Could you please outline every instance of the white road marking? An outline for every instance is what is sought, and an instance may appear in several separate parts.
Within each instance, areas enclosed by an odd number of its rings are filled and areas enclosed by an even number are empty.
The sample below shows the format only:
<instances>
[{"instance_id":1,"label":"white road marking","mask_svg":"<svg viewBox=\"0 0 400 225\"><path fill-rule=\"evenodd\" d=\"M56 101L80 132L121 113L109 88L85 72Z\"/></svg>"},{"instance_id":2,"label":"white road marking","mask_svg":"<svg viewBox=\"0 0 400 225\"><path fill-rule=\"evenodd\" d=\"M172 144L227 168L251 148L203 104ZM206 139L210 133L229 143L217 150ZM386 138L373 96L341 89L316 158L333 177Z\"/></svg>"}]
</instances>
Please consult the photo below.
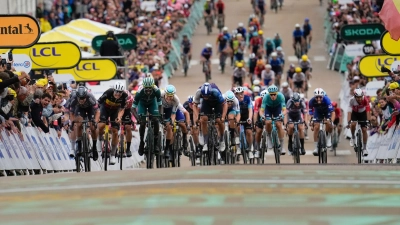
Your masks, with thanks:
<instances>
[{"instance_id":1,"label":"white road marking","mask_svg":"<svg viewBox=\"0 0 400 225\"><path fill-rule=\"evenodd\" d=\"M326 61L326 57L324 56L314 56L313 59L314 57L314 61L318 62L319 61Z\"/></svg>"},{"instance_id":2,"label":"white road marking","mask_svg":"<svg viewBox=\"0 0 400 225\"><path fill-rule=\"evenodd\" d=\"M351 155L351 151L349 150L336 150L336 154L339 155ZM268 149L267 153L265 154L268 156L274 156L274 154L273 150ZM313 151L306 151L306 155L313 155ZM287 148L286 150L286 154L288 154ZM330 151L329 149L328 151Z\"/></svg>"},{"instance_id":3,"label":"white road marking","mask_svg":"<svg viewBox=\"0 0 400 225\"><path fill-rule=\"evenodd\" d=\"M152 185L175 184L194 184L203 183L207 184L211 183L218 184L359 184L388 185L400 185L400 181L394 180L341 180L337 179L329 180L294 180L272 179L181 179L177 180L166 180L144 181L114 183L85 184L77 185L58 186L38 187L31 187L8 189L1 189L0 194L9 193L34 192L32 191L49 191L72 190L84 189L103 188L121 187L138 186Z\"/></svg>"},{"instance_id":4,"label":"white road marking","mask_svg":"<svg viewBox=\"0 0 400 225\"><path fill-rule=\"evenodd\" d=\"M298 62L298 58L295 56L288 56L287 59L288 57L288 61L293 62Z\"/></svg>"}]
</instances>

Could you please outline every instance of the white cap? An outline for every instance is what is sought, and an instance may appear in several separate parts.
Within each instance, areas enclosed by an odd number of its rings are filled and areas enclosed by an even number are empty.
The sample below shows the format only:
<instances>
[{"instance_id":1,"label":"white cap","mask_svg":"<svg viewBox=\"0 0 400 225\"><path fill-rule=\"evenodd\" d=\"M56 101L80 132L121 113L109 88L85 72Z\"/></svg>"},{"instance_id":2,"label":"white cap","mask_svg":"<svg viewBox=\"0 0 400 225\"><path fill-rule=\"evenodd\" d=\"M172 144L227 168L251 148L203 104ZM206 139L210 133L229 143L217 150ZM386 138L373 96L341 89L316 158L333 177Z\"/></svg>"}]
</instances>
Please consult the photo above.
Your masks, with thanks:
<instances>
[{"instance_id":1,"label":"white cap","mask_svg":"<svg viewBox=\"0 0 400 225\"><path fill-rule=\"evenodd\" d=\"M260 92L260 87L259 86L255 86L254 88L253 86L253 92Z\"/></svg>"},{"instance_id":2,"label":"white cap","mask_svg":"<svg viewBox=\"0 0 400 225\"><path fill-rule=\"evenodd\" d=\"M228 31L228 27L224 26L226 27L223 27L223 31Z\"/></svg>"},{"instance_id":3,"label":"white cap","mask_svg":"<svg viewBox=\"0 0 400 225\"><path fill-rule=\"evenodd\" d=\"M265 68L271 69L272 68L270 64L267 64L266 66L265 64Z\"/></svg>"},{"instance_id":4,"label":"white cap","mask_svg":"<svg viewBox=\"0 0 400 225\"><path fill-rule=\"evenodd\" d=\"M296 29L297 28L300 28L300 25L299 24L295 24Z\"/></svg>"},{"instance_id":5,"label":"white cap","mask_svg":"<svg viewBox=\"0 0 400 225\"><path fill-rule=\"evenodd\" d=\"M260 85L260 80L256 79L253 81L254 86L255 85Z\"/></svg>"},{"instance_id":6,"label":"white cap","mask_svg":"<svg viewBox=\"0 0 400 225\"><path fill-rule=\"evenodd\" d=\"M239 27L243 27L245 25L243 23L239 23L238 25Z\"/></svg>"},{"instance_id":7,"label":"white cap","mask_svg":"<svg viewBox=\"0 0 400 225\"><path fill-rule=\"evenodd\" d=\"M212 45L210 43L206 43L205 47L206 46L208 48L212 48Z\"/></svg>"},{"instance_id":8,"label":"white cap","mask_svg":"<svg viewBox=\"0 0 400 225\"><path fill-rule=\"evenodd\" d=\"M243 34L239 33L235 36L240 37L242 37L242 35Z\"/></svg>"},{"instance_id":9,"label":"white cap","mask_svg":"<svg viewBox=\"0 0 400 225\"><path fill-rule=\"evenodd\" d=\"M271 53L271 57L277 57L277 53L276 52L272 52L274 53Z\"/></svg>"}]
</instances>

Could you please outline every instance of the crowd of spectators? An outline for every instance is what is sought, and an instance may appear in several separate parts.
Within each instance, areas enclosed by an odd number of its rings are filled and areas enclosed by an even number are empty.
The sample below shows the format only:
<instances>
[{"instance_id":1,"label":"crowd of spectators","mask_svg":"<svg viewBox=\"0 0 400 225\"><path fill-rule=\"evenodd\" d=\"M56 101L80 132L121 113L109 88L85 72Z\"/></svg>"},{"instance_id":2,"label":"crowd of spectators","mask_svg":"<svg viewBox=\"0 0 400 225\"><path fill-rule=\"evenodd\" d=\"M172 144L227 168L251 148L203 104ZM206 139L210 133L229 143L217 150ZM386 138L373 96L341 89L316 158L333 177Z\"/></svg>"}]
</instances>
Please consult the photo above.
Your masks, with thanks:
<instances>
[{"instance_id":1,"label":"crowd of spectators","mask_svg":"<svg viewBox=\"0 0 400 225\"><path fill-rule=\"evenodd\" d=\"M370 102L372 112L370 132L371 135L377 132L387 132L389 128L399 123L400 118L397 111L400 109L400 90L399 86L400 80L400 76L388 70L388 76L386 77L367 78L361 74L358 65L361 56L353 58L353 61L348 63L345 75L349 85L349 92L345 94L346 98L340 100L348 100L353 94L354 89L359 88L365 90L368 82L375 81L384 81L385 84L382 88L378 89L374 95L366 96ZM382 22L378 15L384 1L377 0L371 1L361 0L363 1L355 1L351 4L341 5L334 1L329 5L328 10L330 17L332 27L326 29L332 29L332 33L335 41L334 46L330 46L333 50L338 47L338 43L351 44L355 44L358 42L350 42L342 40L340 36L340 30L342 26L349 24L383 23ZM375 54L382 54L383 52L380 46L380 41L376 39L373 43L376 51Z\"/></svg>"},{"instance_id":2,"label":"crowd of spectators","mask_svg":"<svg viewBox=\"0 0 400 225\"><path fill-rule=\"evenodd\" d=\"M143 77L152 76L157 80L162 79L163 67L168 61L167 55L172 49L170 40L177 37L178 33L187 21L186 19L190 14L191 7L195 0L157 0L154 11L140 7L142 0L44 0L38 2L36 17L40 21L44 33L49 30L43 29L45 23L50 29L67 23L72 19L85 18L126 29L130 33L136 35L138 42L137 48L128 52L127 61L130 69L128 74L119 73L116 78L123 78L127 75L130 81L129 90L133 91L137 89ZM0 129L8 129L21 134L21 124L27 126L35 126L45 132L49 132L50 127L54 128L61 134L61 128L68 130L69 123L68 110L64 106L70 97L72 91L76 89L78 84L73 81L69 83L57 83L49 71L41 71L41 78L34 79L24 72L15 71L14 67L8 68L6 64L0 64Z\"/></svg>"}]
</instances>

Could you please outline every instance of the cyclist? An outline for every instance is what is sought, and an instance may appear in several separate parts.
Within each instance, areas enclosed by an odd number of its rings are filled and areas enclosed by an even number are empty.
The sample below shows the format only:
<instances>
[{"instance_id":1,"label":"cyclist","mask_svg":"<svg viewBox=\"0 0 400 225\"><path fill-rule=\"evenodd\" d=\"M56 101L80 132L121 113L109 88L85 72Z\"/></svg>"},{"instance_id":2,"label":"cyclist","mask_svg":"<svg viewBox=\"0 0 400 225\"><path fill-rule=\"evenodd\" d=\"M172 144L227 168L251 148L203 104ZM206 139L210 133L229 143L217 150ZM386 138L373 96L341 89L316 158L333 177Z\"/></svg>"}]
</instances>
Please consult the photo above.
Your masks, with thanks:
<instances>
[{"instance_id":1,"label":"cyclist","mask_svg":"<svg viewBox=\"0 0 400 225\"><path fill-rule=\"evenodd\" d=\"M173 135L173 127L175 123L176 118L176 114L180 101L177 95L176 94L176 89L173 85L170 85L166 86L165 90L161 90L161 97L163 109L163 118L165 123L166 135L166 148L164 154L165 158L169 158L172 147L173 141L172 143ZM183 148L186 149L187 147L187 141L186 136L187 132L183 136ZM185 129L186 131L186 126Z\"/></svg>"},{"instance_id":2,"label":"cyclist","mask_svg":"<svg viewBox=\"0 0 400 225\"><path fill-rule=\"evenodd\" d=\"M276 46L276 49L278 57L282 62L282 68L284 68L285 62L285 55L283 51L282 47L278 46L277 48Z\"/></svg>"},{"instance_id":3,"label":"cyclist","mask_svg":"<svg viewBox=\"0 0 400 225\"><path fill-rule=\"evenodd\" d=\"M94 161L98 160L97 143L97 135L96 128L93 121L98 121L99 113L97 102L96 98L92 94L88 92L86 87L80 86L74 93L70 102L70 108L74 109L73 113L76 121L77 121L74 126L74 131L77 137L76 143L78 148L76 156L80 154L82 149L82 140L81 142L82 134L82 127L80 122L85 118L86 118L90 121L89 126L91 130L91 134L93 142L92 149L92 156Z\"/></svg>"},{"instance_id":4,"label":"cyclist","mask_svg":"<svg viewBox=\"0 0 400 225\"><path fill-rule=\"evenodd\" d=\"M308 116L309 105L308 107L308 102L309 102L307 98L304 97L306 96L302 93L300 93L300 97L304 102L306 106L306 111L304 111L303 118L304 121L307 121L305 117L306 117L306 113ZM309 139L308 134L308 128L307 124L305 124L306 128L305 126L305 140L308 140Z\"/></svg>"},{"instance_id":5,"label":"cyclist","mask_svg":"<svg viewBox=\"0 0 400 225\"><path fill-rule=\"evenodd\" d=\"M246 37L247 32L245 26L244 28L244 24L243 23L239 23L238 25L237 32L241 34L243 36L241 37Z\"/></svg>"},{"instance_id":6,"label":"cyclist","mask_svg":"<svg viewBox=\"0 0 400 225\"><path fill-rule=\"evenodd\" d=\"M126 104L126 100L128 96L125 92L125 85L121 82L117 81L112 88L105 91L102 96L98 99L98 103L100 108L100 121L97 126L99 136L101 140L105 140L103 136L105 127L108 120L111 124L112 141L111 142L111 150L110 165L114 165L116 161L115 158L118 142L118 136L119 124L121 121L125 110L124 109Z\"/></svg>"},{"instance_id":7,"label":"cyclist","mask_svg":"<svg viewBox=\"0 0 400 225\"><path fill-rule=\"evenodd\" d=\"M252 83L256 78L256 76L254 76L255 69L257 65L257 58L256 58L254 53L251 53L249 57L249 59L247 63L249 75L249 78Z\"/></svg>"},{"instance_id":8,"label":"cyclist","mask_svg":"<svg viewBox=\"0 0 400 225\"><path fill-rule=\"evenodd\" d=\"M304 39L307 43L307 47L305 51L305 53L307 53L309 48L311 47L310 45L312 38L312 27L310 23L309 24L309 20L310 19L306 18L303 25L303 37Z\"/></svg>"},{"instance_id":9,"label":"cyclist","mask_svg":"<svg viewBox=\"0 0 400 225\"><path fill-rule=\"evenodd\" d=\"M255 151L254 156L255 158L259 158L260 143L261 143L262 134L264 126L260 116L259 115L259 109L260 109L262 104L263 98L267 93L268 95L268 90L265 90L260 93L260 96L255 97L254 104L254 108L253 121L255 121L255 126L254 126L256 131L255 136L255 144L254 149Z\"/></svg>"},{"instance_id":10,"label":"cyclist","mask_svg":"<svg viewBox=\"0 0 400 225\"><path fill-rule=\"evenodd\" d=\"M183 141L183 152L185 156L188 156L187 143L187 135L190 130L190 116L189 112L185 109L181 103L179 103L176 113L176 117L177 125L181 128Z\"/></svg>"},{"instance_id":11,"label":"cyclist","mask_svg":"<svg viewBox=\"0 0 400 225\"><path fill-rule=\"evenodd\" d=\"M266 5L265 0L258 0L257 3L257 9L258 7L257 11L262 14L259 16L264 16L266 12Z\"/></svg>"},{"instance_id":12,"label":"cyclist","mask_svg":"<svg viewBox=\"0 0 400 225\"><path fill-rule=\"evenodd\" d=\"M291 85L289 86L293 89L294 87L292 79L295 72L295 65L293 64L291 64L288 71L287 72L287 82Z\"/></svg>"},{"instance_id":13,"label":"cyclist","mask_svg":"<svg viewBox=\"0 0 400 225\"><path fill-rule=\"evenodd\" d=\"M299 24L296 24L295 26L295 30L293 32L293 46L295 53L296 56L296 45L298 42L302 46L304 42L303 31L301 29Z\"/></svg>"},{"instance_id":14,"label":"cyclist","mask_svg":"<svg viewBox=\"0 0 400 225\"><path fill-rule=\"evenodd\" d=\"M225 98L228 108L227 112L228 114L229 132L232 146L236 145L235 140L235 128L236 124L240 122L240 116L241 118L240 110L239 101L235 95L232 91L229 91L225 93Z\"/></svg>"},{"instance_id":15,"label":"cyclist","mask_svg":"<svg viewBox=\"0 0 400 225\"><path fill-rule=\"evenodd\" d=\"M219 139L220 143L219 147L222 152L225 148L225 144L223 140L224 126L224 120L226 116L227 110L227 104L225 104L225 100L217 86L209 83L204 83L196 92L194 100L195 106L193 109L193 117L195 126L196 126L198 119L199 114L199 110L196 106L200 104L200 100L202 100L201 104L200 113L201 113L200 117L201 127L204 139L203 151L208 151L208 119L207 115L213 114L212 109L214 107L214 112L216 116L216 123L218 127Z\"/></svg>"},{"instance_id":16,"label":"cyclist","mask_svg":"<svg viewBox=\"0 0 400 225\"><path fill-rule=\"evenodd\" d=\"M199 130L197 126L195 126L193 118L193 107L195 107L194 102L194 96L188 96L188 100L184 102L183 106L188 113L189 113L190 123L192 128L191 131L194 143L196 147L196 152L199 153L200 153L199 151L201 148L199 144ZM187 117L186 118L187 120Z\"/></svg>"},{"instance_id":17,"label":"cyclist","mask_svg":"<svg viewBox=\"0 0 400 225\"><path fill-rule=\"evenodd\" d=\"M308 81L309 78L310 80L311 75L310 73L312 69L311 63L310 60L309 60L307 55L302 55L300 62L299 60L299 65L302 70L302 71L306 76Z\"/></svg>"},{"instance_id":18,"label":"cyclist","mask_svg":"<svg viewBox=\"0 0 400 225\"><path fill-rule=\"evenodd\" d=\"M285 102L285 98L282 93L278 92L278 87L272 85L268 87L268 93L263 97L262 104L260 110L260 116L262 120L266 120L265 127L267 132L268 148L273 149L271 138L272 126L272 120L271 122L272 117L277 118L282 117L285 112L286 105ZM284 132L282 127L282 123L281 119L276 121L276 126L278 133L280 144L280 151L281 155L285 155L285 149L283 148L284 144Z\"/></svg>"},{"instance_id":19,"label":"cyclist","mask_svg":"<svg viewBox=\"0 0 400 225\"><path fill-rule=\"evenodd\" d=\"M267 38L265 42L265 46L264 44L266 53L265 59L268 60L270 56L275 50L275 45L273 41L271 40L273 39Z\"/></svg>"},{"instance_id":20,"label":"cyclist","mask_svg":"<svg viewBox=\"0 0 400 225\"><path fill-rule=\"evenodd\" d=\"M277 48L282 46L282 39L280 37L279 33L276 33L274 38L273 41L275 45L276 49Z\"/></svg>"},{"instance_id":21,"label":"cyclist","mask_svg":"<svg viewBox=\"0 0 400 225\"><path fill-rule=\"evenodd\" d=\"M306 77L304 73L303 73L301 68L300 67L296 67L295 69L295 73L292 78L293 81L294 91L302 93L304 93L306 89L305 88L306 81Z\"/></svg>"},{"instance_id":22,"label":"cyclist","mask_svg":"<svg viewBox=\"0 0 400 225\"><path fill-rule=\"evenodd\" d=\"M331 147L331 138L332 126L332 122L335 117L335 115L330 99L326 96L325 92L322 88L318 88L314 90L314 96L309 101L309 115L313 117L314 123L313 121L314 141L315 148L312 155L318 156L318 142L319 124L323 119L327 119L325 123L326 125L326 131L328 134L326 138L326 147L329 148ZM310 123L311 125L311 120Z\"/></svg>"},{"instance_id":23,"label":"cyclist","mask_svg":"<svg viewBox=\"0 0 400 225\"><path fill-rule=\"evenodd\" d=\"M207 17L212 15L212 12L213 8L211 0L206 0L205 4L204 5L204 18L208 18Z\"/></svg>"},{"instance_id":24,"label":"cyclist","mask_svg":"<svg viewBox=\"0 0 400 225\"><path fill-rule=\"evenodd\" d=\"M234 59L236 62L240 62L244 60L244 53L246 45L246 44L241 33L238 33L236 36L236 40L233 40L233 45Z\"/></svg>"},{"instance_id":25,"label":"cyclist","mask_svg":"<svg viewBox=\"0 0 400 225\"><path fill-rule=\"evenodd\" d=\"M143 78L142 88L136 93L132 107L133 109L132 111L137 121L140 121L139 133L140 135L140 143L138 152L141 157L144 153L144 137L146 126L146 119L145 115L148 113L153 116L152 121L153 119L154 131L154 150L157 155L160 150L158 144L159 123L156 116L159 116L162 109L161 91L156 85L155 87L154 79L150 77Z\"/></svg>"},{"instance_id":26,"label":"cyclist","mask_svg":"<svg viewBox=\"0 0 400 225\"><path fill-rule=\"evenodd\" d=\"M201 53L201 60L202 62L207 64L210 76L210 80L211 78L211 65L212 49L212 45L208 43L207 43Z\"/></svg>"},{"instance_id":27,"label":"cyclist","mask_svg":"<svg viewBox=\"0 0 400 225\"><path fill-rule=\"evenodd\" d=\"M125 129L125 135L127 147L126 148L126 153L127 157L131 157L132 155L131 148L130 150L131 145L132 135L132 127L135 125L134 122L133 116L131 111L134 98L134 96L127 90L125 90L125 93L127 93L127 99L125 107L124 112L122 119L122 123Z\"/></svg>"},{"instance_id":28,"label":"cyclist","mask_svg":"<svg viewBox=\"0 0 400 225\"><path fill-rule=\"evenodd\" d=\"M261 91L261 88L258 86L254 86L252 89L252 95L251 99L253 100L257 97L258 97Z\"/></svg>"},{"instance_id":29,"label":"cyclist","mask_svg":"<svg viewBox=\"0 0 400 225\"><path fill-rule=\"evenodd\" d=\"M236 67L233 72L233 76L232 81L233 81L232 86L233 88L237 83L240 86L244 85L243 84L243 79L245 79L246 75L246 70L243 68L244 64L242 62L238 62L236 65Z\"/></svg>"},{"instance_id":30,"label":"cyclist","mask_svg":"<svg viewBox=\"0 0 400 225\"><path fill-rule=\"evenodd\" d=\"M215 6L217 10L218 15L223 15L221 16L225 17L224 12L225 6L223 1L222 0L218 0Z\"/></svg>"},{"instance_id":31,"label":"cyclist","mask_svg":"<svg viewBox=\"0 0 400 225\"><path fill-rule=\"evenodd\" d=\"M348 116L350 119L348 123L351 130L352 136L350 140L350 146L352 147L354 146L355 132L357 121L360 121L359 124L361 127L363 135L363 155L366 156L369 154L366 148L366 144L368 139L367 126L368 121L370 121L371 116L371 112L370 105L368 99L364 95L363 91L360 88L355 89L353 94L354 96L350 99L349 103Z\"/></svg>"},{"instance_id":32,"label":"cyclist","mask_svg":"<svg viewBox=\"0 0 400 225\"><path fill-rule=\"evenodd\" d=\"M183 35L183 39L181 45L182 51L182 55L187 55L188 57L188 65L190 65L191 56L192 46L192 45L189 39L188 38L187 34Z\"/></svg>"},{"instance_id":33,"label":"cyclist","mask_svg":"<svg viewBox=\"0 0 400 225\"><path fill-rule=\"evenodd\" d=\"M275 77L276 77L275 81L275 85L278 86L280 85L280 81L283 67L282 68L283 64L282 62L278 57L278 56L276 52L273 52L271 55L271 60L270 58L269 64L270 64L272 68L271 68L275 73Z\"/></svg>"},{"instance_id":34,"label":"cyclist","mask_svg":"<svg viewBox=\"0 0 400 225\"><path fill-rule=\"evenodd\" d=\"M269 64L267 64L266 66L265 64L265 69L262 71L261 76L265 86L273 85L275 82L275 73L271 68L273 67Z\"/></svg>"},{"instance_id":35,"label":"cyclist","mask_svg":"<svg viewBox=\"0 0 400 225\"><path fill-rule=\"evenodd\" d=\"M290 88L288 83L287 82L283 82L281 87L280 91L283 95L285 99L285 103L286 101L287 103L293 94L293 92L291 88Z\"/></svg>"},{"instance_id":36,"label":"cyclist","mask_svg":"<svg viewBox=\"0 0 400 225\"><path fill-rule=\"evenodd\" d=\"M236 87L234 91L236 96L239 101L240 113L240 122L246 122L246 123L242 125L244 126L247 143L248 148L244 150L250 153L249 154L249 158L253 158L253 140L252 131L253 123L252 125L253 106L251 98L248 96L244 95L244 88L242 87Z\"/></svg>"},{"instance_id":37,"label":"cyclist","mask_svg":"<svg viewBox=\"0 0 400 225\"><path fill-rule=\"evenodd\" d=\"M261 79L262 77L262 72L265 68L265 65L263 60L262 59L258 59L256 65L254 72L254 76L258 79Z\"/></svg>"},{"instance_id":38,"label":"cyclist","mask_svg":"<svg viewBox=\"0 0 400 225\"><path fill-rule=\"evenodd\" d=\"M250 41L249 44L249 49L250 49L252 53L256 54L256 56L260 55L258 54L260 50L262 51L263 44L262 39L263 38L259 35L253 35L253 36Z\"/></svg>"},{"instance_id":39,"label":"cyclist","mask_svg":"<svg viewBox=\"0 0 400 225\"><path fill-rule=\"evenodd\" d=\"M336 102L332 102L332 105L334 109L335 113L335 115L334 126L337 127L338 137L338 141L340 140L340 136L342 128L342 123L343 123L342 121L343 117L342 119L342 114L341 110L338 106Z\"/></svg>"},{"instance_id":40,"label":"cyclist","mask_svg":"<svg viewBox=\"0 0 400 225\"><path fill-rule=\"evenodd\" d=\"M226 48L228 43L232 38L228 31L228 27L223 27L223 32L218 35L217 38L216 44L220 47L218 47L219 52L220 52Z\"/></svg>"},{"instance_id":41,"label":"cyclist","mask_svg":"<svg viewBox=\"0 0 400 225\"><path fill-rule=\"evenodd\" d=\"M301 147L301 154L305 156L304 141L304 121L307 121L306 107L305 103L301 98L299 93L295 92L292 97L287 103L286 105L287 107L285 119L285 124L287 124L287 133L289 138L288 141L288 149L292 154L292 137L294 130L294 126L293 122L298 122L301 124L298 124L298 129ZM302 115L304 115L304 119L303 121Z\"/></svg>"}]
</instances>

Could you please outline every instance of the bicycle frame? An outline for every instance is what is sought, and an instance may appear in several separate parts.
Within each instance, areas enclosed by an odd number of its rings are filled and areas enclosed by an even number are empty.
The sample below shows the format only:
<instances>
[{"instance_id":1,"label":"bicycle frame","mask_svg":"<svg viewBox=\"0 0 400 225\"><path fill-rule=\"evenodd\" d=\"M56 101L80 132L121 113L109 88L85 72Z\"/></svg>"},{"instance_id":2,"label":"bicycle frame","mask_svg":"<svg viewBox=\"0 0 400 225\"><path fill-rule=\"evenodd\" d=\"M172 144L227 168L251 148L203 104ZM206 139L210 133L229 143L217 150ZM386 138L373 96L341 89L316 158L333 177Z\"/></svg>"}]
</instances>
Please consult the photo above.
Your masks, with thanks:
<instances>
[{"instance_id":1,"label":"bicycle frame","mask_svg":"<svg viewBox=\"0 0 400 225\"><path fill-rule=\"evenodd\" d=\"M350 121L353 122L357 122L355 132L356 136L356 140L352 140L354 141L354 149L356 152L356 153L358 164L360 164L362 163L363 155L363 136L362 127L361 129L360 123L365 123L368 121Z\"/></svg>"},{"instance_id":2,"label":"bicycle frame","mask_svg":"<svg viewBox=\"0 0 400 225\"><path fill-rule=\"evenodd\" d=\"M293 130L294 129L292 137L292 154L294 162L295 163L300 163L300 156L301 146L299 136L298 125L301 124L298 120L297 122L290 122L294 124Z\"/></svg>"},{"instance_id":3,"label":"bicycle frame","mask_svg":"<svg viewBox=\"0 0 400 225\"><path fill-rule=\"evenodd\" d=\"M216 109L212 108L212 114L204 115L208 117L208 159L209 165L217 165L218 154L218 150L216 153L215 149L216 145L217 147L218 139L218 134L216 128L216 116L214 112L214 110Z\"/></svg>"},{"instance_id":4,"label":"bicycle frame","mask_svg":"<svg viewBox=\"0 0 400 225\"><path fill-rule=\"evenodd\" d=\"M325 124L328 120L324 118L323 120L319 122L319 126L318 141L318 149L319 159L319 163L326 164L327 162L327 155L326 136L326 126Z\"/></svg>"},{"instance_id":5,"label":"bicycle frame","mask_svg":"<svg viewBox=\"0 0 400 225\"><path fill-rule=\"evenodd\" d=\"M281 117L276 118L272 117L271 119L272 121L272 125L271 138L274 151L276 164L280 164L280 160L279 143L279 138L278 131L276 125L276 121L281 119L279 118Z\"/></svg>"},{"instance_id":6,"label":"bicycle frame","mask_svg":"<svg viewBox=\"0 0 400 225\"><path fill-rule=\"evenodd\" d=\"M248 158L247 150L249 146L248 145L245 131L244 126L245 123L248 123L246 122L239 122L239 138L240 142L239 144L241 152L243 159L243 163L246 164L249 159Z\"/></svg>"}]
</instances>

